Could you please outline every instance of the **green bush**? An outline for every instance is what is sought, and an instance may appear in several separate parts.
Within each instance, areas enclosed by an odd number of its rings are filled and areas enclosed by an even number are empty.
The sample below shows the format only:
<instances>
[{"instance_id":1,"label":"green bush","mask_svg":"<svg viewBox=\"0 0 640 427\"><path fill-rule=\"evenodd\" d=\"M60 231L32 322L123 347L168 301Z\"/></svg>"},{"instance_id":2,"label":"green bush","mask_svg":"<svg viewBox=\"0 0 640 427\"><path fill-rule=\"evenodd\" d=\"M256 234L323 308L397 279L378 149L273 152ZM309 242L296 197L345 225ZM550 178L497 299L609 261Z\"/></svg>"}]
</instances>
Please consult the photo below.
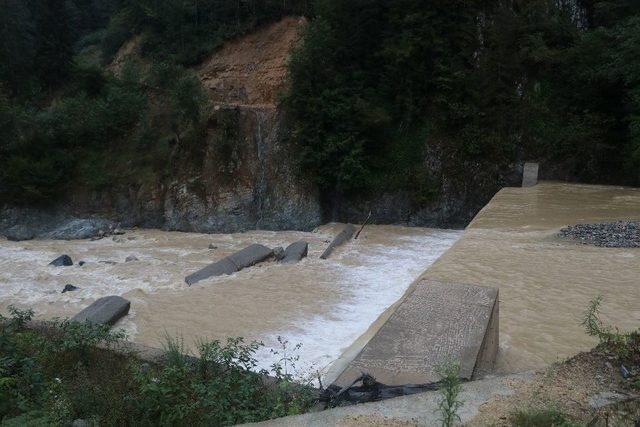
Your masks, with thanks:
<instances>
[{"instance_id":1,"label":"green bush","mask_svg":"<svg viewBox=\"0 0 640 427\"><path fill-rule=\"evenodd\" d=\"M10 308L11 317L0 317L0 423L8 425L68 425L73 419L82 418L98 425L231 425L298 413L307 409L314 399L309 386L295 382L292 368L296 357L285 347L283 359L272 367L272 371L258 370L254 354L262 345L255 342L245 344L241 338L229 339L224 346L218 341L198 343L198 358L187 356L180 340L168 339L162 363L152 364L141 361L132 353L123 352L123 332L111 332L107 326L82 324L59 319L32 330L29 326L33 313ZM119 352L110 351L117 345Z\"/></svg>"}]
</instances>

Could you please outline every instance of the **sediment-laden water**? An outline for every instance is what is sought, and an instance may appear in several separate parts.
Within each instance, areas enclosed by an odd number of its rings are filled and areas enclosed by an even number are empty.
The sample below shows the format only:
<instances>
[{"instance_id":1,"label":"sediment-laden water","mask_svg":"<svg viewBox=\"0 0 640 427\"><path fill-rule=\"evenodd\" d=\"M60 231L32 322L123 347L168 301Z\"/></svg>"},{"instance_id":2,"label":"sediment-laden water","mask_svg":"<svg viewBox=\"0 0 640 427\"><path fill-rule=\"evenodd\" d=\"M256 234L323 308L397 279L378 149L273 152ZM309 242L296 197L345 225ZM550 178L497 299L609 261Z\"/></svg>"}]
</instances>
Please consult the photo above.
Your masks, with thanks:
<instances>
[{"instance_id":1,"label":"sediment-laden water","mask_svg":"<svg viewBox=\"0 0 640 427\"><path fill-rule=\"evenodd\" d=\"M515 372L542 367L592 347L596 341L587 335L580 324L589 301L599 295L603 296L602 316L605 321L628 330L640 328L640 248L612 248L589 246L557 237L560 228L571 224L640 219L640 189L542 182L534 188L505 188L488 204L469 226L461 239L425 273L426 277L447 281L497 287L500 293L500 350L497 369L501 372Z\"/></svg>"},{"instance_id":2,"label":"sediment-laden water","mask_svg":"<svg viewBox=\"0 0 640 427\"><path fill-rule=\"evenodd\" d=\"M166 334L182 337L186 346L191 349L199 339L224 339L237 336L263 341L268 348L277 346L277 337L281 336L293 345L301 342L300 359L309 370L322 370L335 359L389 306L401 297L409 284L455 242L462 232L390 226L367 226L359 238L338 249L329 260L320 260L319 256L340 228L336 225L327 225L313 233L255 231L233 234L207 234L168 232L156 230L132 230L121 236L94 241L38 241L18 242L0 241L0 311L5 311L10 304L33 308L38 316L44 318L71 316L101 296L120 295L132 301L131 313L116 326L125 329L133 340L152 346L162 346ZM261 243L271 247L284 246L301 238L309 242L309 257L297 264L264 263L232 275L208 279L190 287L184 283L184 277L202 267L252 243ZM52 267L47 264L62 253L70 254L75 264L70 267ZM276 358L266 349L259 354L261 365L267 367ZM81 288L75 292L60 293L67 283ZM129 255L135 256L139 261L124 262Z\"/></svg>"}]
</instances>

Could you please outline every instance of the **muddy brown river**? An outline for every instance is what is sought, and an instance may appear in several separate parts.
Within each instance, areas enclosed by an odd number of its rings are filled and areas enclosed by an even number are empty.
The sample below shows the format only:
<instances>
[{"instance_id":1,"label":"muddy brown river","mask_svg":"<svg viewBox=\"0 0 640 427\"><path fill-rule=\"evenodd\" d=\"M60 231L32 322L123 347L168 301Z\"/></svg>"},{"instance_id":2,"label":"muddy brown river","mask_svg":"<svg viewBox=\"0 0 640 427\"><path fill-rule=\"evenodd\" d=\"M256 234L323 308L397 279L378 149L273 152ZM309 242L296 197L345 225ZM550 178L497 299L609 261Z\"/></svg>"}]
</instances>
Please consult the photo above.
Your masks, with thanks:
<instances>
[{"instance_id":1,"label":"muddy brown river","mask_svg":"<svg viewBox=\"0 0 640 427\"><path fill-rule=\"evenodd\" d=\"M221 339L238 336L264 342L265 348L257 355L262 366L267 368L274 359L269 350L277 346L277 337L281 336L293 345L301 342L300 359L307 371L323 370L334 360L388 307L401 297L411 282L440 256L462 233L457 231L391 226L367 226L359 238L338 249L327 261L318 258L341 226L334 224L321 227L314 233L253 231L233 234L206 234L171 232L156 230L132 230L121 236L94 241L43 241L11 242L0 239L0 310L5 311L9 304L33 308L38 316L44 318L71 316L101 296L121 295L132 302L131 313L115 326L125 329L131 339L150 346L163 346L166 334L182 338L189 349L200 339ZM207 279L190 287L184 283L184 276L252 243L261 243L271 247L284 246L301 238L309 242L309 257L297 264L264 263L228 276ZM62 253L70 254L75 263L72 267L49 267L48 263ZM78 286L81 290L60 294L66 283ZM129 254L137 257L139 261L123 262ZM81 260L87 262L82 266L76 265ZM211 243L217 249L207 249Z\"/></svg>"},{"instance_id":2,"label":"muddy brown river","mask_svg":"<svg viewBox=\"0 0 640 427\"><path fill-rule=\"evenodd\" d=\"M414 280L421 275L443 281L498 287L500 294L500 348L497 365L498 372L514 372L540 368L593 346L595 342L579 326L589 300L600 294L604 297L603 319L625 330L640 327L640 249L601 248L559 239L556 234L564 225L623 219L640 219L640 189L543 182L534 188L505 188L483 209L464 232L392 226L367 226L360 239L338 249L328 261L318 257L341 226L334 224L321 227L313 233L252 231L247 233L210 235L133 229L122 236L95 241L60 241L0 242L0 312L12 304L33 308L39 317L70 316L103 295L121 295L132 301L131 313L117 325L127 331L132 339L151 346L162 346L165 334L182 337L188 349L199 339L222 339L238 336L263 341L267 347L258 354L261 365L267 368L274 359L267 348L276 347L278 335L293 344L302 343L299 354L307 371L323 371L347 349L360 348L382 322L378 317L401 297ZM309 257L295 265L265 263L228 276L208 279L188 288L184 276L255 241L271 247L282 246L303 238L310 243ZM48 267L48 261L65 252L76 261L85 260L86 265L61 268ZM64 294L59 293L68 282L82 289ZM136 256L139 261L123 262L128 255Z\"/></svg>"},{"instance_id":3,"label":"muddy brown river","mask_svg":"<svg viewBox=\"0 0 640 427\"><path fill-rule=\"evenodd\" d=\"M466 230L462 238L426 272L424 276L445 281L467 283L497 287L500 293L500 350L497 367L499 372L516 372L544 366L592 347L596 341L586 335L580 324L589 301L601 293L603 297L602 318L624 329L640 328L640 249L605 248L583 245L554 237L560 228L569 224L599 222L621 219L640 219L640 189L542 182L533 188L504 188L476 217Z\"/></svg>"}]
</instances>

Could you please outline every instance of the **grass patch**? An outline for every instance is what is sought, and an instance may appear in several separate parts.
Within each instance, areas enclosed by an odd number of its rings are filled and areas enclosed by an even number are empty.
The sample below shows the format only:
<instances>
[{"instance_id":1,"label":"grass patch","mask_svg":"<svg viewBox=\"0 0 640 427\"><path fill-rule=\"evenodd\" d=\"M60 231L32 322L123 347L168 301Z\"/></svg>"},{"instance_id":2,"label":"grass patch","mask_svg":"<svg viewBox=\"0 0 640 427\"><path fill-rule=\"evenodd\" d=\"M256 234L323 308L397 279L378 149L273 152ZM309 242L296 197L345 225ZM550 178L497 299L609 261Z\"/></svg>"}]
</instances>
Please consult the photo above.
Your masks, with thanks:
<instances>
[{"instance_id":1,"label":"grass patch","mask_svg":"<svg viewBox=\"0 0 640 427\"><path fill-rule=\"evenodd\" d=\"M314 402L313 388L295 382L288 356L286 369L276 362L272 371L259 370L254 356L262 344L255 342L247 344L240 338L230 339L224 344L217 341L203 341L197 344L197 357L186 356L181 340L168 338L162 363L154 364L139 360L133 352L112 351L125 337L122 332L112 332L107 327L61 321L55 321L35 330L28 327L33 313L12 308L9 318L0 316L0 425L69 425L74 419L85 419L93 425L229 425L263 420L303 412Z\"/></svg>"},{"instance_id":2,"label":"grass patch","mask_svg":"<svg viewBox=\"0 0 640 427\"><path fill-rule=\"evenodd\" d=\"M528 409L518 411L511 415L510 420L511 425L515 427L577 427L581 425L573 421L566 415L556 410L550 409Z\"/></svg>"}]
</instances>

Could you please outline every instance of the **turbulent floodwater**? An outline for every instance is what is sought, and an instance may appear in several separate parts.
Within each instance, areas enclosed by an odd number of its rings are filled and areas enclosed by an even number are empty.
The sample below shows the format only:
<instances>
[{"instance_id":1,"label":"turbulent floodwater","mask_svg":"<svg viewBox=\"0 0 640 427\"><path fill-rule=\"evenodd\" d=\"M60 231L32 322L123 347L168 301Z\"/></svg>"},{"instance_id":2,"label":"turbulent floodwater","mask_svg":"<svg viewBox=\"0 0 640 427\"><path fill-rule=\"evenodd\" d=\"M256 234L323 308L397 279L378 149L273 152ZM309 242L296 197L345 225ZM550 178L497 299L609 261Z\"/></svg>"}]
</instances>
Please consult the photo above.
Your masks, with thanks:
<instances>
[{"instance_id":1,"label":"turbulent floodwater","mask_svg":"<svg viewBox=\"0 0 640 427\"><path fill-rule=\"evenodd\" d=\"M499 372L515 372L542 367L593 347L595 340L587 336L580 324L589 301L601 293L604 299L602 318L626 331L640 328L640 248L608 248L583 245L556 237L559 229L570 224L630 219L640 219L640 189L544 182L532 188L505 188L481 211L467 229L461 239L425 273L426 277L454 283L469 283L500 288L500 350L497 366Z\"/></svg>"},{"instance_id":2,"label":"turbulent floodwater","mask_svg":"<svg viewBox=\"0 0 640 427\"><path fill-rule=\"evenodd\" d=\"M221 339L238 336L263 341L267 348L277 348L277 337L281 336L293 344L301 343L300 358L307 370L323 370L333 361L388 307L401 297L411 282L452 245L462 232L456 231L390 226L367 226L359 238L336 251L328 261L318 257L339 229L339 225L327 225L312 233L254 231L235 234L207 234L168 232L156 230L132 230L121 236L94 241L43 241L11 242L0 239L0 311L5 311L10 304L33 308L38 316L44 318L71 316L98 298L107 295L120 295L132 301L131 313L117 325L125 329L133 340L152 346L162 346L166 334L181 337L189 349L200 339ZM301 238L309 242L309 257L296 265L265 263L231 275L209 279L189 287L183 282L186 275L251 243L261 243L271 247L284 246ZM70 254L75 266L55 268L46 264L62 253ZM258 354L261 365L266 368L277 358L266 349ZM78 286L80 291L59 293L66 284ZM123 262L129 254L137 257L139 261ZM87 262L82 266L76 265L79 260ZM212 243L217 249L207 249Z\"/></svg>"}]
</instances>

